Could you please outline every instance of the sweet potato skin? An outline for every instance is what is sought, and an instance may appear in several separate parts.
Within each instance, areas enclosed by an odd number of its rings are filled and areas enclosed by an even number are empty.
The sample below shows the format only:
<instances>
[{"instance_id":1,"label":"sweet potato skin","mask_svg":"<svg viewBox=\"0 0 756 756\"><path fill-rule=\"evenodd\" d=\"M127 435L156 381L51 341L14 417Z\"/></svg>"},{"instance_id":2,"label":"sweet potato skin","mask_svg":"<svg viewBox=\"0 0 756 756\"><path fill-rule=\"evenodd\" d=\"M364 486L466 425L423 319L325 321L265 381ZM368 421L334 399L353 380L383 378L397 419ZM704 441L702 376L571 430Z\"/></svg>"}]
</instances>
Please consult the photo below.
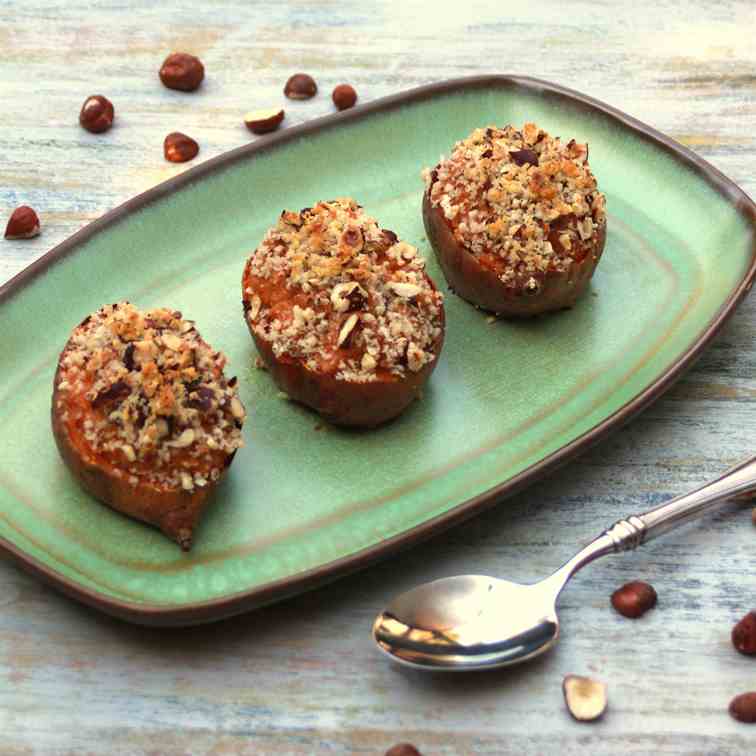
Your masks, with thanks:
<instances>
[{"instance_id":1,"label":"sweet potato skin","mask_svg":"<svg viewBox=\"0 0 756 756\"><path fill-rule=\"evenodd\" d=\"M484 267L455 238L445 219L441 209L432 205L427 191L423 194L422 211L426 233L448 283L458 295L480 308L508 317L531 317L545 313L572 307L587 287L603 252L606 236L606 223L600 227L597 241L593 250L580 262L573 262L567 272L548 271L537 294L507 287L494 272Z\"/></svg>"},{"instance_id":2,"label":"sweet potato skin","mask_svg":"<svg viewBox=\"0 0 756 756\"><path fill-rule=\"evenodd\" d=\"M401 414L422 392L422 388L435 368L443 343L443 332L434 349L435 358L415 373L408 370L402 378L391 375L377 381L362 383L338 380L331 373L319 373L309 370L298 361L276 357L270 343L256 334L248 319L244 317L261 358L277 386L292 399L315 410L329 422L339 426L371 428L386 423Z\"/></svg>"}]
</instances>

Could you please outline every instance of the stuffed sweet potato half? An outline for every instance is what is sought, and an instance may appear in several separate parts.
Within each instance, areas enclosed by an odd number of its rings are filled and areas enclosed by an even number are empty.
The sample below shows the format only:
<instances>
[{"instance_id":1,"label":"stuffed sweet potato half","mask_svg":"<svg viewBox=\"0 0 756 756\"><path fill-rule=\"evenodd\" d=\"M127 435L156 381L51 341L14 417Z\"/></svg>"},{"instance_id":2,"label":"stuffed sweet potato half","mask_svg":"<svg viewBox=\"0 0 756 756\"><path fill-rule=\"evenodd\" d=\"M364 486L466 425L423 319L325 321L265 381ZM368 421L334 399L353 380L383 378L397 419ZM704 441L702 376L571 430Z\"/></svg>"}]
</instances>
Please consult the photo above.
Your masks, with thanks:
<instances>
[{"instance_id":1,"label":"stuffed sweet potato half","mask_svg":"<svg viewBox=\"0 0 756 756\"><path fill-rule=\"evenodd\" d=\"M424 270L424 262L414 247L399 240L393 232L383 229L350 198L316 204L299 212L284 211L248 260L243 273L242 298L246 322L262 360L280 389L292 399L312 408L335 425L374 427L399 415L418 395L437 363L444 337L443 297Z\"/></svg>"},{"instance_id":2,"label":"stuffed sweet potato half","mask_svg":"<svg viewBox=\"0 0 756 756\"><path fill-rule=\"evenodd\" d=\"M225 357L203 341L192 322L184 319L180 312L158 308L143 313L127 302L102 307L74 329L58 361L52 400L52 428L57 445L66 464L87 492L119 512L156 526L187 551L191 546L194 530L218 481L243 443L240 432L246 413L238 397L235 378L227 381L224 375Z\"/></svg>"},{"instance_id":3,"label":"stuffed sweet potato half","mask_svg":"<svg viewBox=\"0 0 756 756\"><path fill-rule=\"evenodd\" d=\"M457 294L481 308L509 317L527 317L572 306L588 285L605 246L606 231L605 199L588 164L588 145L553 138L530 122L519 131L513 127L476 129L468 138L456 144L450 157L424 173L426 188L423 198L423 215L426 231L448 283Z\"/></svg>"}]
</instances>

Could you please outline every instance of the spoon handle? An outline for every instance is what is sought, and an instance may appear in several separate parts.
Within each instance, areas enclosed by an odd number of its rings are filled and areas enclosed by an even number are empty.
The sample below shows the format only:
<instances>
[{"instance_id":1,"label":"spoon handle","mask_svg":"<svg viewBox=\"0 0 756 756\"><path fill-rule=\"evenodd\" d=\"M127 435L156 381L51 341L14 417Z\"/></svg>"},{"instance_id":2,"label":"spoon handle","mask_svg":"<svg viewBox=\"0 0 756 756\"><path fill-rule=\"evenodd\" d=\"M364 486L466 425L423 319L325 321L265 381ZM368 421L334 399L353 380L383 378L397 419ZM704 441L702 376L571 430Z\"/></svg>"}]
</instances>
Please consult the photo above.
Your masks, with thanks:
<instances>
[{"instance_id":1,"label":"spoon handle","mask_svg":"<svg viewBox=\"0 0 756 756\"><path fill-rule=\"evenodd\" d=\"M632 515L618 522L605 533L613 542L615 552L635 549L640 545L700 516L707 511L735 497L746 498L756 492L756 457L752 457L735 466L716 479L689 493L677 497L643 514Z\"/></svg>"},{"instance_id":2,"label":"spoon handle","mask_svg":"<svg viewBox=\"0 0 756 756\"><path fill-rule=\"evenodd\" d=\"M750 498L756 491L756 457L752 457L730 469L718 478L689 493L680 496L645 513L633 515L620 520L590 543L547 579L557 596L572 575L587 564L604 555L635 549L643 543L698 517L707 511L733 498Z\"/></svg>"}]
</instances>

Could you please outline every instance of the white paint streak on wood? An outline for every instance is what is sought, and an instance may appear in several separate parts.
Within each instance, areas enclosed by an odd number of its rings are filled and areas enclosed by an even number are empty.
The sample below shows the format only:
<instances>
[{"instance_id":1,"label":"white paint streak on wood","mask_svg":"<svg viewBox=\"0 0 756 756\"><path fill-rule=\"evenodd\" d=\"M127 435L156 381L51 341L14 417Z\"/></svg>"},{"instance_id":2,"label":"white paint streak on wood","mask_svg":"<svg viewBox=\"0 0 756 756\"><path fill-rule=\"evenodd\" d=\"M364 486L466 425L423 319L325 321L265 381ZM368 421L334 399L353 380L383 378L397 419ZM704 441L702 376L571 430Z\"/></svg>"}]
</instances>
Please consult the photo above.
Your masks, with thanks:
<instances>
[{"instance_id":1,"label":"white paint streak on wood","mask_svg":"<svg viewBox=\"0 0 756 756\"><path fill-rule=\"evenodd\" d=\"M545 574L611 521L688 489L753 451L756 438L754 304L747 302L687 377L636 421L559 473L503 506L393 561L319 591L220 625L181 631L146 630L127 626L76 605L0 560L0 751L10 754L381 754L394 742L410 740L426 754L595 754L752 753L756 732L731 720L725 711L732 695L756 687L756 663L734 653L728 640L732 623L755 604L756 535L747 510L729 510L631 554L597 563L576 578L562 599L563 639L550 657L511 672L447 677L400 671L379 658L368 637L373 615L391 596L424 580L460 572L482 572L529 580ZM706 3L659 0L624 4L567 0L557 4L464 2L449 12L442 3L229 2L102 6L77 1L59 5L30 0L22 5L0 1L0 214L4 220L16 204L32 204L40 213L44 231L36 240L0 243L0 281L6 280L89 221L186 167L164 164L161 144L167 132L181 129L199 141L202 161L251 140L241 120L247 110L284 103L289 126L332 111L330 90L341 81L354 84L362 102L433 80L477 73L528 73L589 93L684 141L752 194L756 194L756 12L751 2ZM564 709L559 685L565 673L590 674L609 683L610 708L602 721L588 726L573 722ZM155 74L164 55L178 48L201 55L208 75L201 91L188 95L163 89ZM649 580L659 590L659 606L637 623L615 616L608 603L613 588L634 577ZM116 104L117 128L98 138L77 125L79 105L91 93L104 93ZM316 76L322 95L307 103L283 101L282 84L297 69Z\"/></svg>"}]
</instances>

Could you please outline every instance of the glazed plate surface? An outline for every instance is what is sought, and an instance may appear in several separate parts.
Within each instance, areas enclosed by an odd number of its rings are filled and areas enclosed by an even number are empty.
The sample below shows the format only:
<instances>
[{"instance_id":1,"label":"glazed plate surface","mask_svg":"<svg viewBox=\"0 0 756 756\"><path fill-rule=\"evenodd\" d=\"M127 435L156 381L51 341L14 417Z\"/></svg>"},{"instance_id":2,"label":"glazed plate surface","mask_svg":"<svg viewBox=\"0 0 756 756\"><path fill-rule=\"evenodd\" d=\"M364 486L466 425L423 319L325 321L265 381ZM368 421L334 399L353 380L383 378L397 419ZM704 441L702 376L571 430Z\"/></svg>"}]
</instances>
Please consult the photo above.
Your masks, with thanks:
<instances>
[{"instance_id":1,"label":"glazed plate surface","mask_svg":"<svg viewBox=\"0 0 756 756\"><path fill-rule=\"evenodd\" d=\"M297 592L374 561L464 519L554 468L632 416L660 394L701 351L751 285L754 273L754 205L738 188L686 149L592 99L536 80L493 76L433 85L282 132L204 164L130 202L84 229L0 290L0 544L29 569L79 599L125 619L152 624L187 624L221 618ZM351 195L384 225L420 249L437 284L446 287L423 232L420 172L478 125L536 122L551 133L589 142L591 166L608 201L607 247L587 295L570 311L528 322L493 322L451 293L447 294L447 337L442 357L423 398L394 423L369 433L319 427L318 416L281 398L267 374L254 368L256 354L242 317L240 281L244 261L283 208L301 209L319 200ZM162 305L182 310L213 346L226 352L249 413L245 441L187 555L155 530L110 511L82 492L59 458L49 427L50 395L57 356L75 323L104 303L125 299L145 308Z\"/></svg>"}]
</instances>

